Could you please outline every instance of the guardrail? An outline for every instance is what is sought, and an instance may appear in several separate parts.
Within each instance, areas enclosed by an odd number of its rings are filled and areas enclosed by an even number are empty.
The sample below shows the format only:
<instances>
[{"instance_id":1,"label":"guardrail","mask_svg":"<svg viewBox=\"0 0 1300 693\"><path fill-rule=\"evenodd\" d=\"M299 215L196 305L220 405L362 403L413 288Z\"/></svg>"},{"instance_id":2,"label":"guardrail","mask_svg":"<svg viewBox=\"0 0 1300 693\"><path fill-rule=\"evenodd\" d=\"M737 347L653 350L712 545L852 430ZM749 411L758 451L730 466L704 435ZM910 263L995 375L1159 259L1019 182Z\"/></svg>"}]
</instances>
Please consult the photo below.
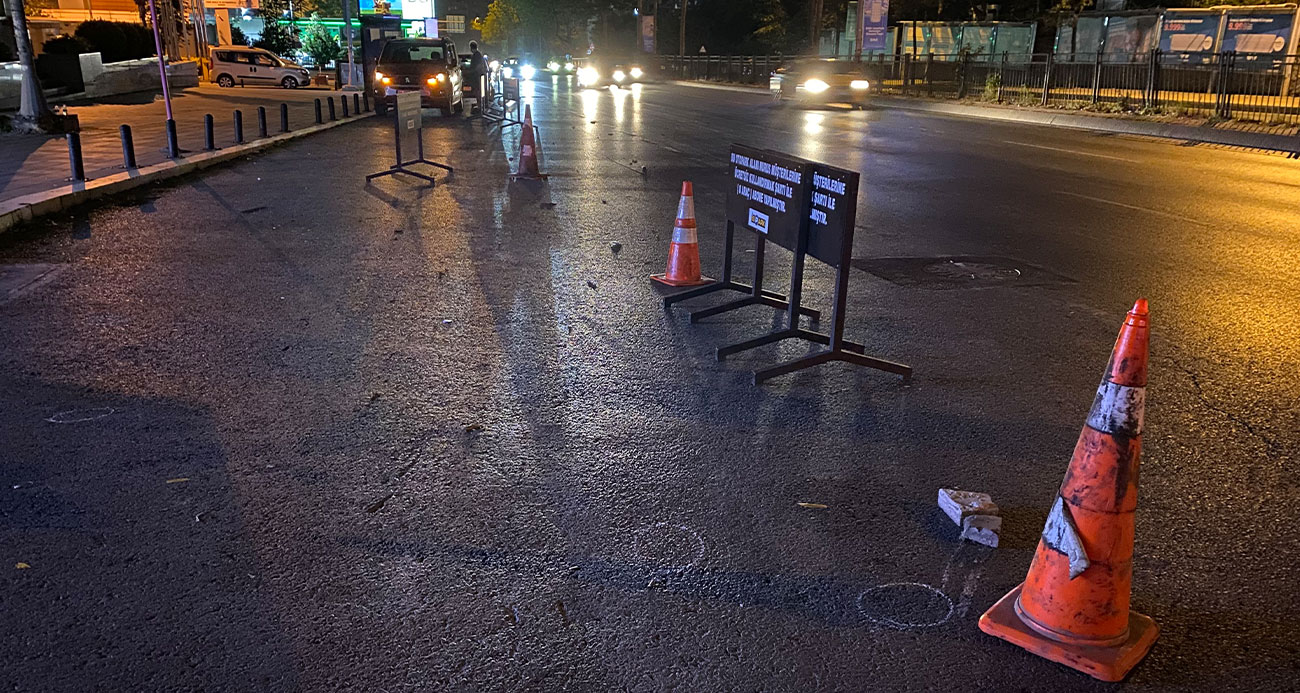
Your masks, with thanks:
<instances>
[{"instance_id":1,"label":"guardrail","mask_svg":"<svg viewBox=\"0 0 1300 693\"><path fill-rule=\"evenodd\" d=\"M1300 55L1276 56L1230 52L1173 54L1153 51L1135 56L1098 53L1001 55L945 54L864 56L859 67L883 92L909 95L969 97L1025 105L1088 107L1258 121L1270 125L1300 125ZM664 56L660 62L665 75L671 78L765 85L774 71L813 56Z\"/></svg>"}]
</instances>

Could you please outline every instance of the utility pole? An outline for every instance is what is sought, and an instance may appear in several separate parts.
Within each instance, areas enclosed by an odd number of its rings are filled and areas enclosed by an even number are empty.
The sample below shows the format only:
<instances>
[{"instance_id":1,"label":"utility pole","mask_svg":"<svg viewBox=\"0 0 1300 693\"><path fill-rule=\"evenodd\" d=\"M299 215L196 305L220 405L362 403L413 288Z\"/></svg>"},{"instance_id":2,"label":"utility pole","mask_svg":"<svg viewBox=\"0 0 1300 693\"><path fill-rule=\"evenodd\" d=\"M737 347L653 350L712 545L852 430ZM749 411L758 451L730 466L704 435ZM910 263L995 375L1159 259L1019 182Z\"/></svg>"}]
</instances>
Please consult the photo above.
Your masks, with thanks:
<instances>
[{"instance_id":1,"label":"utility pole","mask_svg":"<svg viewBox=\"0 0 1300 693\"><path fill-rule=\"evenodd\" d=\"M6 10L13 22L16 47L22 72L21 83L20 110L13 120L17 130L29 132L48 132L53 124L53 115L50 111L34 68L33 51L28 33L23 0L5 0Z\"/></svg>"},{"instance_id":2,"label":"utility pole","mask_svg":"<svg viewBox=\"0 0 1300 693\"><path fill-rule=\"evenodd\" d=\"M355 70L354 62L353 43L353 36L351 22L351 0L343 0L342 5L344 28L344 32L346 43L348 65L346 86L351 90L357 88L353 81L353 74Z\"/></svg>"},{"instance_id":3,"label":"utility pole","mask_svg":"<svg viewBox=\"0 0 1300 693\"><path fill-rule=\"evenodd\" d=\"M679 55L686 56L686 26L687 4L688 0L681 0L680 26L679 31Z\"/></svg>"},{"instance_id":4,"label":"utility pole","mask_svg":"<svg viewBox=\"0 0 1300 693\"><path fill-rule=\"evenodd\" d=\"M823 0L810 0L810 48L809 53L816 56L819 52L820 44L820 38L823 10ZM860 2L860 9L863 3Z\"/></svg>"}]
</instances>

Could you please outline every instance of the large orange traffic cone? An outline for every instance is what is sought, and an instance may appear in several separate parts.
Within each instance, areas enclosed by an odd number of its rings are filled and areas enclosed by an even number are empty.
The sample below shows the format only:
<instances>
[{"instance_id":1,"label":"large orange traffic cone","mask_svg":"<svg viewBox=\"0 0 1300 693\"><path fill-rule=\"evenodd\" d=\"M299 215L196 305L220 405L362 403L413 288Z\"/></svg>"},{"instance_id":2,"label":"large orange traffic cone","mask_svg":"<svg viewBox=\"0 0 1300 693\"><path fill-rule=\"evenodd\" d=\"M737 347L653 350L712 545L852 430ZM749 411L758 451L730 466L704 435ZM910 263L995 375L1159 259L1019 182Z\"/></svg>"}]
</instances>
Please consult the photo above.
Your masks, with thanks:
<instances>
[{"instance_id":1,"label":"large orange traffic cone","mask_svg":"<svg viewBox=\"0 0 1300 693\"><path fill-rule=\"evenodd\" d=\"M713 279L701 276L693 198L693 187L691 181L683 181L681 195L670 248L666 272L662 274L650 275L653 280L672 286L692 286L712 283Z\"/></svg>"},{"instance_id":2,"label":"large orange traffic cone","mask_svg":"<svg viewBox=\"0 0 1300 693\"><path fill-rule=\"evenodd\" d=\"M547 175L539 172L538 153L540 145L537 141L536 129L532 122L531 113L531 105L525 105L525 115L520 137L520 146L518 171L510 175L511 179L546 179Z\"/></svg>"},{"instance_id":3,"label":"large orange traffic cone","mask_svg":"<svg viewBox=\"0 0 1300 693\"><path fill-rule=\"evenodd\" d=\"M1146 654L1158 636L1158 628L1152 618L1130 611L1131 570L1148 352L1148 313L1146 299L1139 299L1128 314L1116 341L1108 368L1076 446L1064 480L1050 512L1026 579L986 612L979 621L980 629L1053 661L1069 666L1105 681L1121 681Z\"/></svg>"}]
</instances>

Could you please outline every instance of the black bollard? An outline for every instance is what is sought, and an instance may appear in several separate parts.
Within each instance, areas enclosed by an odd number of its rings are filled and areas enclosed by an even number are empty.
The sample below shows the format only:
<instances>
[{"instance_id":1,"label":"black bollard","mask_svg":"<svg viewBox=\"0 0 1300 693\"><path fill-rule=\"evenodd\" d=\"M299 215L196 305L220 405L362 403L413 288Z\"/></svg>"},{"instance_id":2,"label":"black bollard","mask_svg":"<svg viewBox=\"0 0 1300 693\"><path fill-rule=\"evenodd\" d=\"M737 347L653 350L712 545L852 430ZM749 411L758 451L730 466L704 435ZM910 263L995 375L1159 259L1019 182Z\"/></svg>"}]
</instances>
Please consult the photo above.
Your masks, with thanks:
<instances>
[{"instance_id":1,"label":"black bollard","mask_svg":"<svg viewBox=\"0 0 1300 693\"><path fill-rule=\"evenodd\" d=\"M288 106L284 103L280 103L280 132L285 133L289 132L289 125Z\"/></svg>"},{"instance_id":2,"label":"black bollard","mask_svg":"<svg viewBox=\"0 0 1300 693\"><path fill-rule=\"evenodd\" d=\"M214 117L210 114L205 114L204 119L204 125L205 143L204 147L206 151L214 151L216 148L215 144L214 123Z\"/></svg>"},{"instance_id":3,"label":"black bollard","mask_svg":"<svg viewBox=\"0 0 1300 693\"><path fill-rule=\"evenodd\" d=\"M85 181L86 179L79 132L68 132L66 135L71 173L71 180L76 181Z\"/></svg>"},{"instance_id":4,"label":"black bollard","mask_svg":"<svg viewBox=\"0 0 1300 693\"><path fill-rule=\"evenodd\" d=\"M362 102L366 113L371 111L370 101L368 92L363 92L362 97Z\"/></svg>"},{"instance_id":5,"label":"black bollard","mask_svg":"<svg viewBox=\"0 0 1300 693\"><path fill-rule=\"evenodd\" d=\"M166 131L168 154L168 158L178 158L180 155L180 149L178 144L177 129L175 119L168 119L166 122Z\"/></svg>"},{"instance_id":6,"label":"black bollard","mask_svg":"<svg viewBox=\"0 0 1300 693\"><path fill-rule=\"evenodd\" d=\"M265 138L268 136L267 115L265 107L261 106L257 107L258 127L259 138Z\"/></svg>"},{"instance_id":7,"label":"black bollard","mask_svg":"<svg viewBox=\"0 0 1300 693\"><path fill-rule=\"evenodd\" d=\"M355 115L360 115L362 111L361 109L360 94L356 93L352 94L353 102L353 110Z\"/></svg>"},{"instance_id":8,"label":"black bollard","mask_svg":"<svg viewBox=\"0 0 1300 693\"><path fill-rule=\"evenodd\" d=\"M234 131L236 144L240 144L244 143L243 128L243 119L241 110L236 109L234 112Z\"/></svg>"},{"instance_id":9,"label":"black bollard","mask_svg":"<svg viewBox=\"0 0 1300 693\"><path fill-rule=\"evenodd\" d=\"M327 98L329 116L329 120L332 122L337 120L335 104L334 100L332 96Z\"/></svg>"},{"instance_id":10,"label":"black bollard","mask_svg":"<svg viewBox=\"0 0 1300 693\"><path fill-rule=\"evenodd\" d=\"M349 106L348 101L346 95L340 95L340 100L342 113L342 117L345 118L349 117Z\"/></svg>"},{"instance_id":11,"label":"black bollard","mask_svg":"<svg viewBox=\"0 0 1300 693\"><path fill-rule=\"evenodd\" d=\"M315 116L315 120L316 124L323 124L322 111L322 104L320 99L316 98L314 101Z\"/></svg>"},{"instance_id":12,"label":"black bollard","mask_svg":"<svg viewBox=\"0 0 1300 693\"><path fill-rule=\"evenodd\" d=\"M129 125L124 124L119 127L123 159L123 167L127 169L137 168L137 162L134 150L133 138L131 129Z\"/></svg>"}]
</instances>

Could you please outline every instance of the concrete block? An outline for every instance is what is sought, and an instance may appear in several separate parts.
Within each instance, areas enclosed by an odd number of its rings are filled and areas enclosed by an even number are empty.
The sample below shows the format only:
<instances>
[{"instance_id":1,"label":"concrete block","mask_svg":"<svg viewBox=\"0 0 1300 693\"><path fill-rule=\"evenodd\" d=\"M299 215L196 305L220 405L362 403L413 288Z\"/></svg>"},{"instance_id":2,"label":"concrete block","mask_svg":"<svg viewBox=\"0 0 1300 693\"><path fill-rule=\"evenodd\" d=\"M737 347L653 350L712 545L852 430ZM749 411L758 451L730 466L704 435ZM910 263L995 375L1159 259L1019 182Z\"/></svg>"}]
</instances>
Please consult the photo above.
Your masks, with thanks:
<instances>
[{"instance_id":1,"label":"concrete block","mask_svg":"<svg viewBox=\"0 0 1300 693\"><path fill-rule=\"evenodd\" d=\"M1000 516L986 515L971 515L963 518L960 539L971 541L993 547L997 547L1002 520Z\"/></svg>"},{"instance_id":2,"label":"concrete block","mask_svg":"<svg viewBox=\"0 0 1300 693\"><path fill-rule=\"evenodd\" d=\"M990 515L995 516L999 513L998 508L989 495L984 493L940 488L938 494L938 505L955 524L961 526L964 518L970 515Z\"/></svg>"}]
</instances>

